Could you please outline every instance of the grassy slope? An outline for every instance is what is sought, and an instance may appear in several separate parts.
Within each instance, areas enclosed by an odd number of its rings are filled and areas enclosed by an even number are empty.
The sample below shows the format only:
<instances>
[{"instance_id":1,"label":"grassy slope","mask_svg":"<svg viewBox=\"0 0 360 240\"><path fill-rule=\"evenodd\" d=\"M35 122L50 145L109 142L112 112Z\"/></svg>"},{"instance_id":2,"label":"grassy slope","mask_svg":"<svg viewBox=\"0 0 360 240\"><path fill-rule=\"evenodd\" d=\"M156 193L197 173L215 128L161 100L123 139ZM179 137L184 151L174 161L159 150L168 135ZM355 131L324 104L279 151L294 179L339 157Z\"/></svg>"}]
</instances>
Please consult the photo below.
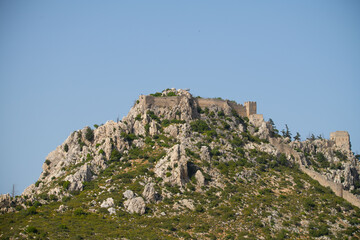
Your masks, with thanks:
<instances>
[{"instance_id":1,"label":"grassy slope","mask_svg":"<svg viewBox=\"0 0 360 240\"><path fill-rule=\"evenodd\" d=\"M118 209L117 214L111 216L102 209L96 208L96 213L91 213L89 204L94 198L99 202L108 197L113 197L117 205L122 206L122 189L126 187L139 192L142 186L137 183L125 183L119 178L113 177L114 181L111 185L118 187L110 191L106 191L96 196L101 186L106 186L105 181L106 177L97 179L91 189L86 190L64 203L54 202L48 205L37 207L36 213L32 214L25 210L15 213L0 215L0 231L3 239L25 233L28 226L34 226L39 233L26 233L41 238L59 239L63 238L78 239L120 238L125 237L131 239L175 239L179 237L190 238L204 238L215 239L215 237L229 239L240 239L246 236L255 239L261 236L267 239L282 239L286 237L296 238L313 237L324 235L334 239L344 239L354 234L359 237L359 227L360 210L354 207L335 195L328 189L323 187L295 168L281 166L274 169L268 169L267 171L257 170L258 177L247 183L240 181L227 182L225 189L210 188L202 192L189 191L157 204L149 204L146 214L142 216L132 215ZM185 210L172 210L173 203L182 198L190 198L195 200L196 211ZM68 206L69 210L64 213L59 213L55 211L61 203ZM179 190L175 187L168 187L174 194ZM330 226L338 226L340 230L335 232ZM167 216L161 216L159 212L165 212ZM309 226L301 225L308 220ZM214 194L221 192L220 197ZM239 165L238 170L244 168Z\"/></svg>"},{"instance_id":2,"label":"grassy slope","mask_svg":"<svg viewBox=\"0 0 360 240\"><path fill-rule=\"evenodd\" d=\"M34 207L14 213L0 215L0 239L6 239L23 235L46 239L111 239L124 237L130 239L176 239L180 237L186 239L244 239L273 239L296 238L300 239L325 236L335 239L359 238L360 210L337 196L329 189L323 187L283 159L262 152L241 149L242 140L233 138L234 149L231 153L236 160L225 163L219 161L219 153L213 148L211 163L201 161L198 154L190 150L186 151L193 163L202 169L215 168L223 175L224 188L203 187L202 191L194 191L196 182L193 177L183 193L176 187L166 186L156 189L161 193L172 193L172 198L164 198L161 202L148 204L146 214L142 216L128 214L123 209L123 200L122 193L128 188L140 195L143 190L142 181L144 176L152 176L158 184L163 180L154 177L153 168L157 160L164 156L164 147L171 147L177 141L160 134L155 138L144 138L147 145L144 149L132 148L126 156L127 161L111 161L108 168L103 171L96 180L86 184L85 190L74 194L73 198L65 198L60 201L52 201L47 205ZM195 134L194 146L199 150L203 143L218 142L220 137L206 128L208 132ZM91 205L92 199L99 203L111 196L115 201L117 208L117 215L109 215L106 209ZM195 211L184 208L173 208L180 199L194 199ZM206 120L212 129L221 125L216 119ZM245 133L243 139L259 143L259 140ZM62 214L56 211L62 203L69 209ZM230 130L227 134L225 121L222 121L224 137L232 135ZM252 173L243 179L237 174L245 171ZM63 185L60 180L54 180L54 185ZM167 215L160 215L163 211ZM111 182L105 182L111 178Z\"/></svg>"}]
</instances>

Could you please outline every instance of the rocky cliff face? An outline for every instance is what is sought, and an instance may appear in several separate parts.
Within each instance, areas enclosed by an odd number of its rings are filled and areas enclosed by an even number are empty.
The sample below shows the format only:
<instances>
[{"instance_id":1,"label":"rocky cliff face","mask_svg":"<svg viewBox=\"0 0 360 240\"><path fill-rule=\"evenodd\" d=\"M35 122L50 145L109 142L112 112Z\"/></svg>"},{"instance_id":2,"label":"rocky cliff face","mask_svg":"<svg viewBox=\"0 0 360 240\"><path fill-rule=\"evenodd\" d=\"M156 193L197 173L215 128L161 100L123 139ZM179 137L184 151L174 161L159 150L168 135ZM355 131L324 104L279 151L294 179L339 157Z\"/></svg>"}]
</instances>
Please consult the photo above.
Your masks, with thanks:
<instances>
[{"instance_id":1,"label":"rocky cliff face","mask_svg":"<svg viewBox=\"0 0 360 240\"><path fill-rule=\"evenodd\" d=\"M164 179L164 183L169 183L173 185L184 186L199 167L195 165L189 167L190 158L188 152L197 152L203 160L210 161L210 154L209 149L218 149L220 162L229 162L234 160L231 153L234 149L233 140L241 141L245 150L257 149L276 156L284 152L268 142L271 137L272 127L269 123L261 119L249 117L248 123L236 115L232 115L231 110L226 109L228 115L225 115L224 109L214 106L207 109L199 109L193 97L188 91L170 89L162 92L161 96L166 97L171 93L181 98L180 103L176 106L168 108L146 103L143 97L139 98L126 117L119 122L110 121L103 125L93 130L89 127L73 132L65 141L46 157L46 162L42 165L43 171L37 182L31 185L23 192L23 196L33 197L45 191L58 197L69 195L69 192L81 191L85 183L95 179L102 170L106 169L110 161L124 153L128 153L131 148L143 148L146 144L146 136L163 136L170 139L174 146L166 150L166 154L156 164L154 170L156 176ZM332 141L324 140L289 141L278 136L280 140L299 152L303 164L320 172L330 180L343 185L344 189L355 190L359 188L359 165L350 149L338 148ZM194 146L194 142L201 142L204 136L199 134L206 131L206 135L223 136L218 142L211 141L207 146L202 146L200 151ZM210 130L209 126L198 126L204 128L197 132L191 127L192 120L199 120L222 127ZM201 169L208 174L214 174L212 184L221 185L221 178L217 180L216 173L208 169ZM53 182L59 181L68 183L67 191L63 191L63 186L53 186ZM257 141L249 141L248 133L254 136ZM291 160L291 155L287 154L288 160ZM232 135L226 135L229 130ZM213 119L220 116L220 119ZM248 153L244 154L249 157ZM235 136L239 136L239 140Z\"/></svg>"},{"instance_id":2,"label":"rocky cliff face","mask_svg":"<svg viewBox=\"0 0 360 240\"><path fill-rule=\"evenodd\" d=\"M337 147L332 141L322 139L301 141L294 141L277 135L271 124L256 116L242 118L230 109L221 109L218 105L201 109L188 91L171 89L163 91L156 97L173 96L177 98L178 104L172 107L165 107L149 103L142 95L124 118L118 122L110 121L93 129L89 127L73 132L65 141L46 157L42 173L36 183L29 186L16 201L8 196L2 196L0 208L4 212L15 211L15 204L28 208L27 201L40 201L44 204L50 201L58 201L78 194L84 190L94 188L93 183L104 182L101 192L92 192L95 198L105 192L123 192L119 205L114 204L114 198L89 203L89 211L97 206L108 209L110 215L122 210L132 213L145 214L146 204L159 204L166 199L170 199L189 190L202 193L212 189L224 188L233 180L247 183L256 182L261 176L258 171L264 171L281 166L292 166L301 165L320 173L330 181L341 184L344 190L352 191L356 196L360 191L359 168L358 161L350 150ZM193 199L183 199L175 205L180 209L185 208L194 210ZM133 189L127 189L124 184L130 184ZM65 206L58 211L67 211ZM115 184L116 181L120 181L120 185Z\"/></svg>"}]
</instances>

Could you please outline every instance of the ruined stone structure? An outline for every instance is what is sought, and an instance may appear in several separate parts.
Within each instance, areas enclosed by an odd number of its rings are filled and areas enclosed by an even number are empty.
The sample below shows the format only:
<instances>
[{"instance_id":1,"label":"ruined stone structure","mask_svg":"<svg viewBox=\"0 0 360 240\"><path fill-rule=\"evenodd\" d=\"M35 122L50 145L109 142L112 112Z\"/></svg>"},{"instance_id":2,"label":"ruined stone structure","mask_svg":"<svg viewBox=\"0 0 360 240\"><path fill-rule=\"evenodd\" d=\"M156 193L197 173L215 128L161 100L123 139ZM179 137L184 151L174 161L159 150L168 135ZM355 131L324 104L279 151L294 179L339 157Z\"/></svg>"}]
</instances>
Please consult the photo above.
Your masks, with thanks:
<instances>
[{"instance_id":1,"label":"ruined stone structure","mask_svg":"<svg viewBox=\"0 0 360 240\"><path fill-rule=\"evenodd\" d=\"M201 98L192 98L192 103L194 106L196 105L202 108L208 108L216 106L217 107L224 110L224 111L229 113L233 110L235 110L239 116L244 117L248 117L257 113L257 106L256 102L245 102L244 105L237 103L233 101L211 98L207 99ZM154 106L167 108L165 107L174 107L180 104L185 96L158 97L146 95L141 95L139 99L140 101L145 103L146 108L150 108Z\"/></svg>"},{"instance_id":2,"label":"ruined stone structure","mask_svg":"<svg viewBox=\"0 0 360 240\"><path fill-rule=\"evenodd\" d=\"M346 131L337 131L335 132L331 132L330 135L330 140L334 142L336 146L345 150L351 150L350 141L350 137L348 132Z\"/></svg>"}]
</instances>

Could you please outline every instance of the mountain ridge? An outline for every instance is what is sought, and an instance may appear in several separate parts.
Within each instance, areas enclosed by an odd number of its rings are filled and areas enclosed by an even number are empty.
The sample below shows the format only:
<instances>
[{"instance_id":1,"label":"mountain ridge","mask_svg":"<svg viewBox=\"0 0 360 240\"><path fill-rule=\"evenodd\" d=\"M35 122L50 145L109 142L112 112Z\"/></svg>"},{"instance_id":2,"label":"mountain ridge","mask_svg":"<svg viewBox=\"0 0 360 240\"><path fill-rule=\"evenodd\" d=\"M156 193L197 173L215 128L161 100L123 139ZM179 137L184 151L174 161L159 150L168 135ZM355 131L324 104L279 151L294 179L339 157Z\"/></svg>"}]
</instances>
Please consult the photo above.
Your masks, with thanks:
<instances>
[{"instance_id":1,"label":"mountain ridge","mask_svg":"<svg viewBox=\"0 0 360 240\"><path fill-rule=\"evenodd\" d=\"M166 211L158 211L159 206L170 204L176 211L184 208L199 214L215 211L228 212L230 221L243 221L247 207L224 208L221 201L213 208L201 204L200 195L212 199L215 195L229 205L236 198L245 206L250 204L242 200L260 195L266 198L272 196L280 201L285 192L279 190L282 183L279 179L287 179L289 191L297 196L297 186L305 192L313 188L318 189L316 194L336 194L359 207L359 163L350 149L350 138L338 144L337 139L309 139L302 142L298 140L291 141L291 135L289 131L280 136L272 121L264 121L263 116L256 113L256 102L247 102L243 105L228 100L195 98L186 90L167 89L160 93L140 96L127 115L119 122L110 121L93 129L86 127L81 130L73 132L65 141L46 157L39 180L25 189L21 197L13 199L3 195L0 200L2 212L27 212L36 201L42 204L61 204L56 211L62 213L70 212L76 215L76 211L87 213L117 215L130 214L147 215L155 217L167 216ZM268 226L269 232L260 231L258 237L275 237L281 234L289 237L318 235L325 237L342 236L342 231L327 222L323 225L328 230L321 232L319 226L313 228L305 216L305 224L295 223L291 226L275 227L261 218L257 224L259 229ZM78 209L69 209L66 201L73 201L87 192L93 194L93 199ZM205 236L204 232L194 233L196 226L180 232L185 236L197 236L201 238L226 237L213 232L211 236ZM359 222L349 223L347 229L352 229L350 237L358 235ZM299 172L303 171L323 185L331 187L332 191L320 187ZM230 236L241 237L240 232L248 231L244 236L252 237L249 229L240 227L241 231L231 231ZM247 184L256 184L256 194L244 189ZM357 208L351 207L347 214L356 216L360 213ZM262 184L272 186L264 189L259 185L263 178L271 181ZM111 193L115 191L118 195L104 198L105 190ZM224 191L235 186L247 193L243 196L236 189ZM304 209L313 209L314 203L304 203ZM163 236L181 237L177 232L170 229L171 234ZM295 180L290 171L301 180ZM348 205L340 201L339 207ZM189 193L194 194L193 198L188 197Z\"/></svg>"}]
</instances>

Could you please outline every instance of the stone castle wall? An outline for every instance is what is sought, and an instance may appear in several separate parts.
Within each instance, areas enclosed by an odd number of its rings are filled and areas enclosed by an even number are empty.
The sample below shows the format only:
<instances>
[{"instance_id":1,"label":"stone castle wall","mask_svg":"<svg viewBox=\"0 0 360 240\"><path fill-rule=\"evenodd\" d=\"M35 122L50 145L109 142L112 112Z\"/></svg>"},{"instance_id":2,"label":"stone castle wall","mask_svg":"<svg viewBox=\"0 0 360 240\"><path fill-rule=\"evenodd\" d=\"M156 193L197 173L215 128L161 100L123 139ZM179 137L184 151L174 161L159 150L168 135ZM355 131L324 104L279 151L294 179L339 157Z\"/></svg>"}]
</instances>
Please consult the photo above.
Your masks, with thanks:
<instances>
[{"instance_id":1,"label":"stone castle wall","mask_svg":"<svg viewBox=\"0 0 360 240\"><path fill-rule=\"evenodd\" d=\"M280 142L279 140L275 139L270 139L270 143L276 147L280 152L284 153L288 156L293 156L296 160L299 165L301 170L313 179L317 181L323 186L328 187L338 196L343 198L352 204L358 207L360 207L360 199L358 198L353 194L348 191L343 189L342 184L338 183L336 183L325 178L324 176L317 172L308 168L302 163L301 158L298 152L291 148L287 145Z\"/></svg>"},{"instance_id":2,"label":"stone castle wall","mask_svg":"<svg viewBox=\"0 0 360 240\"><path fill-rule=\"evenodd\" d=\"M247 112L246 113L247 116L249 117L249 116L257 113L257 107L256 102L252 102L248 101L249 102L245 102L244 104Z\"/></svg>"},{"instance_id":3,"label":"stone castle wall","mask_svg":"<svg viewBox=\"0 0 360 240\"><path fill-rule=\"evenodd\" d=\"M331 132L330 135L330 140L334 141L336 146L345 150L347 150L351 151L350 142L350 137L348 132L346 131L337 131L335 132Z\"/></svg>"},{"instance_id":4,"label":"stone castle wall","mask_svg":"<svg viewBox=\"0 0 360 240\"><path fill-rule=\"evenodd\" d=\"M194 98L195 101L199 107L204 108L209 108L215 106L219 107L221 109L228 110L232 109L236 111L239 116L245 117L249 117L249 116L257 113L257 107L256 102L245 102L245 105L234 103L236 102L226 100L218 99L212 99ZM177 106L180 102L183 96L160 97L149 96L141 95L140 97L140 101L143 101L146 107L149 108L152 106L165 107L173 107Z\"/></svg>"},{"instance_id":5,"label":"stone castle wall","mask_svg":"<svg viewBox=\"0 0 360 240\"><path fill-rule=\"evenodd\" d=\"M302 165L300 165L300 169L308 175L313 179L317 181L323 186L328 187L338 196L343 198L352 204L360 208L360 199L358 198L353 194L348 191L343 189L342 184L333 182L327 179L322 175L320 173L316 172L313 170L306 168Z\"/></svg>"},{"instance_id":6,"label":"stone castle wall","mask_svg":"<svg viewBox=\"0 0 360 240\"><path fill-rule=\"evenodd\" d=\"M148 96L143 95L141 96L140 97L140 101L144 101L146 108L150 108L151 106L166 107L172 107L177 106L180 102L181 100L181 96L164 97L160 97Z\"/></svg>"}]
</instances>

